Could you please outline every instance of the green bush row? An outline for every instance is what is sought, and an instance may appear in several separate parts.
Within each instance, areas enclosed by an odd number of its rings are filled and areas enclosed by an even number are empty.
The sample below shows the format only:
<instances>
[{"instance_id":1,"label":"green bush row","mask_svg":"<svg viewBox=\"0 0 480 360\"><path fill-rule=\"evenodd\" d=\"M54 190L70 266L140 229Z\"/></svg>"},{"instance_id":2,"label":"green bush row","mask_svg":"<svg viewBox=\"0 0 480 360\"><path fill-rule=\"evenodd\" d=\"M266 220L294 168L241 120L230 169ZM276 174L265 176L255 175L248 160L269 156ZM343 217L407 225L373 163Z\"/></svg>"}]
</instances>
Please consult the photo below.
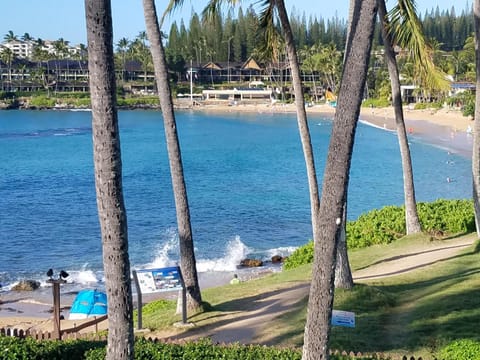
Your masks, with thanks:
<instances>
[{"instance_id":1,"label":"green bush row","mask_svg":"<svg viewBox=\"0 0 480 360\"><path fill-rule=\"evenodd\" d=\"M444 105L440 102L432 102L430 103L415 103L414 108L416 110L437 109L441 109L443 106Z\"/></svg>"},{"instance_id":2,"label":"green bush row","mask_svg":"<svg viewBox=\"0 0 480 360\"><path fill-rule=\"evenodd\" d=\"M453 342L442 348L439 352L437 356L438 360L456 360L460 359L465 360L480 360L480 342L467 339L461 339Z\"/></svg>"},{"instance_id":3,"label":"green bush row","mask_svg":"<svg viewBox=\"0 0 480 360\"><path fill-rule=\"evenodd\" d=\"M300 360L302 356L301 350L270 347L257 345L243 345L239 344L223 345L213 344L211 340L205 339L195 342L190 342L183 344L176 344L150 341L144 338L136 338L134 352L136 360L196 360L200 359L211 360L217 359L232 360ZM106 342L78 340L56 341L47 340L39 341L28 338L0 337L0 360L78 360L82 359L89 360L103 360L106 356ZM350 359L365 360L372 359L372 357L354 357L338 355L331 355L331 360L343 360Z\"/></svg>"},{"instance_id":4,"label":"green bush row","mask_svg":"<svg viewBox=\"0 0 480 360\"><path fill-rule=\"evenodd\" d=\"M391 104L390 100L389 100L386 98L371 98L364 100L362 103L362 107L377 108L382 108L390 106Z\"/></svg>"},{"instance_id":5,"label":"green bush row","mask_svg":"<svg viewBox=\"0 0 480 360\"><path fill-rule=\"evenodd\" d=\"M117 101L118 106L127 107L131 106L148 105L158 105L159 103L159 98L155 96L147 96L143 97L123 98L118 98Z\"/></svg>"},{"instance_id":6,"label":"green bush row","mask_svg":"<svg viewBox=\"0 0 480 360\"><path fill-rule=\"evenodd\" d=\"M347 222L347 244L349 248L363 248L378 244L388 244L406 235L405 214L405 206L387 206L381 209L376 209L361 215L356 221ZM456 234L475 232L475 224L473 204L471 200L450 200L440 199L429 203L417 203L417 209L423 231L432 235L441 237ZM312 241L297 249L284 263L284 269L290 269L313 261L313 242Z\"/></svg>"},{"instance_id":7,"label":"green bush row","mask_svg":"<svg viewBox=\"0 0 480 360\"><path fill-rule=\"evenodd\" d=\"M51 97L45 96L39 96L37 97L32 97L29 101L29 106L39 108L50 108L54 107L56 103L56 99Z\"/></svg>"},{"instance_id":8,"label":"green bush row","mask_svg":"<svg viewBox=\"0 0 480 360\"><path fill-rule=\"evenodd\" d=\"M28 98L28 106L30 107L42 109L47 108L52 108L56 105L65 105L66 107L81 108L88 108L91 104L89 94L82 94L82 96L70 96L73 94L71 93L60 96L56 96L40 95ZM159 102L158 97L151 96L145 97L136 97L128 98L118 97L117 101L118 107L154 106L158 106ZM7 97L7 94L3 95Z\"/></svg>"},{"instance_id":9,"label":"green bush row","mask_svg":"<svg viewBox=\"0 0 480 360\"><path fill-rule=\"evenodd\" d=\"M39 341L29 338L22 339L13 337L0 336L0 360L43 360L47 359L52 360L70 360L85 359L85 354L93 349L105 347L105 341L95 341L76 340L54 341L49 340Z\"/></svg>"}]
</instances>

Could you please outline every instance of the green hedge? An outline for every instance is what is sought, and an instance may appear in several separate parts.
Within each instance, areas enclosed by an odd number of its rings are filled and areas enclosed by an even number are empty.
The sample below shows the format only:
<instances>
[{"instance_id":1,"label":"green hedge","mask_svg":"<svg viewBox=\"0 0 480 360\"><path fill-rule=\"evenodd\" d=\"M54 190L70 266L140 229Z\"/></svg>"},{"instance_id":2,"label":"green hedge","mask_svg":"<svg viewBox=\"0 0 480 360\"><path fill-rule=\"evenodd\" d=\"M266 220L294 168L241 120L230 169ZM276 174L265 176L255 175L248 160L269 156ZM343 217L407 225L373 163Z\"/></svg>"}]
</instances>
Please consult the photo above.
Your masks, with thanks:
<instances>
[{"instance_id":1,"label":"green hedge","mask_svg":"<svg viewBox=\"0 0 480 360\"><path fill-rule=\"evenodd\" d=\"M388 244L406 235L405 214L405 208L397 206L387 206L381 209L376 209L361 215L357 220L348 222L346 227L347 235L347 243L349 248L362 248L378 244ZM444 236L474 232L475 224L473 204L471 200L449 200L441 199L430 203L417 203L417 209L423 231L434 236ZM298 248L284 263L284 269L290 269L313 261L313 242L311 241L305 245Z\"/></svg>"},{"instance_id":2,"label":"green hedge","mask_svg":"<svg viewBox=\"0 0 480 360\"><path fill-rule=\"evenodd\" d=\"M22 339L11 337L0 336L0 360L69 360L84 359L87 352L92 349L105 347L105 342L78 340L52 341L53 340L37 341L31 338Z\"/></svg>"},{"instance_id":3,"label":"green hedge","mask_svg":"<svg viewBox=\"0 0 480 360\"><path fill-rule=\"evenodd\" d=\"M42 108L52 108L55 106L56 100L57 99L45 96L40 96L36 97L32 97L29 101L29 106L33 107Z\"/></svg>"},{"instance_id":4,"label":"green hedge","mask_svg":"<svg viewBox=\"0 0 480 360\"><path fill-rule=\"evenodd\" d=\"M460 360L458 359L467 360L480 360L480 342L466 339L461 339L463 340L458 340L451 343L441 349L438 354L437 357L438 360Z\"/></svg>"},{"instance_id":5,"label":"green hedge","mask_svg":"<svg viewBox=\"0 0 480 360\"><path fill-rule=\"evenodd\" d=\"M300 360L302 356L301 349L288 349L254 345L243 345L239 344L223 345L214 344L208 339L182 344L176 344L150 341L144 338L136 338L135 343L135 360L196 360L200 359L211 360L217 359L230 360ZM0 337L0 360L78 360L82 359L89 360L104 360L106 355L106 342L77 340L67 341L54 341L50 340L36 341L32 339L22 339L11 337ZM335 360L353 359L364 360L373 359L370 357L355 357L336 355L331 355L330 359Z\"/></svg>"},{"instance_id":6,"label":"green hedge","mask_svg":"<svg viewBox=\"0 0 480 360\"><path fill-rule=\"evenodd\" d=\"M301 351L290 349L282 349L271 347L252 345L244 345L236 344L224 346L213 344L210 340L206 339L196 342L191 342L183 344L175 344L149 341L143 338L137 338L135 345L135 360L163 360L178 359L187 360L210 359L239 360L255 360L259 359L272 360L301 360ZM99 360L105 358L106 350L106 348L89 351L86 355L86 360Z\"/></svg>"},{"instance_id":7,"label":"green hedge","mask_svg":"<svg viewBox=\"0 0 480 360\"><path fill-rule=\"evenodd\" d=\"M375 108L384 108L390 106L391 106L391 102L388 99L384 98L371 98L364 100L362 103L362 107Z\"/></svg>"}]
</instances>

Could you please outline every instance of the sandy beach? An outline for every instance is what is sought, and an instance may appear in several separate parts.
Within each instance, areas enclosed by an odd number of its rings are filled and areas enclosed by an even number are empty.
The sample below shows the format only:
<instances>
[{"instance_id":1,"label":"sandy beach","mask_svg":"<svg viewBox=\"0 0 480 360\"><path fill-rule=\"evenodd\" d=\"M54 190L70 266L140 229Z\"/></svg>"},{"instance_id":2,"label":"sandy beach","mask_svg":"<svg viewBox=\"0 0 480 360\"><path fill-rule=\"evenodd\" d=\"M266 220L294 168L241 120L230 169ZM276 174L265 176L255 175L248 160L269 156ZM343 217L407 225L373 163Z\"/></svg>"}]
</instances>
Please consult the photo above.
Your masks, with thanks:
<instances>
[{"instance_id":1,"label":"sandy beach","mask_svg":"<svg viewBox=\"0 0 480 360\"><path fill-rule=\"evenodd\" d=\"M427 142L465 156L471 156L472 146L472 137L468 129L473 126L473 121L469 118L463 116L460 110L451 109L431 110L412 110L405 106L404 113L406 126L409 136L418 137ZM43 289L43 294L39 296L26 293L23 299L13 299L6 293L0 293L0 328L11 327L26 329L30 328L43 330L52 329L51 312L51 298L50 289ZM235 106L219 105L209 105L198 108L194 111L215 112L255 112L260 114L265 113L295 113L295 108L294 104L284 105L277 104L275 105L239 105ZM361 109L360 121L387 131L395 131L395 124L393 107L377 109L375 108ZM328 105L316 105L307 108L307 113L328 117L333 119L335 114L335 108ZM216 286L225 284L229 279L230 275L209 280L208 286ZM70 305L74 296L70 295L62 298L62 306ZM146 297L145 302L155 299ZM65 326L70 326L65 319ZM39 301L31 300L39 298Z\"/></svg>"},{"instance_id":2,"label":"sandy beach","mask_svg":"<svg viewBox=\"0 0 480 360\"><path fill-rule=\"evenodd\" d=\"M472 136L469 132L469 128L473 128L473 122L471 118L463 116L460 109L447 108L435 109L414 110L407 106L403 107L405 123L409 136L416 137L434 145L442 147L449 151L471 157ZM295 113L295 104L263 104L233 105L212 104L194 108L198 111L211 112L245 112L262 114L285 113ZM389 131L396 131L393 106L382 108L362 108L359 121ZM335 107L325 104L306 107L307 115L317 115L333 119L335 114Z\"/></svg>"}]
</instances>

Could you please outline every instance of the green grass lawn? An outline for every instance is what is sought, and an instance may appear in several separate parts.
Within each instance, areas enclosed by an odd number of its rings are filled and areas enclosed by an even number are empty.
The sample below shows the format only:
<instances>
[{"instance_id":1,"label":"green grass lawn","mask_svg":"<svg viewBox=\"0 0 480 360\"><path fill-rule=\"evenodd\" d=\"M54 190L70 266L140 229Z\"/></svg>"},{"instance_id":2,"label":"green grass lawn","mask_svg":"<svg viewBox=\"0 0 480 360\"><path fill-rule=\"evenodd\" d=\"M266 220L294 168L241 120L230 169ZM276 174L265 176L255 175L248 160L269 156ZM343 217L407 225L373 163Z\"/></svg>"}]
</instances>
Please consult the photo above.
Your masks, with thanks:
<instances>
[{"instance_id":1,"label":"green grass lawn","mask_svg":"<svg viewBox=\"0 0 480 360\"><path fill-rule=\"evenodd\" d=\"M356 328L332 327L330 348L359 352L382 352L393 355L402 354L421 356L427 360L440 347L454 340L463 339L480 340L480 333L477 325L480 321L480 255L475 244L451 259L438 262L425 268L400 275L356 284L353 290L336 290L334 309L352 311L356 313ZM196 331L203 327L213 327L216 323L227 320L234 313L248 308L254 299L262 294L309 281L311 274L310 266L303 266L298 268L271 275L234 286L211 288L202 291L203 298L209 305L209 311L191 316L189 320L196 324ZM265 333L259 334L258 342L262 342L262 337L268 333L268 339L265 343L271 345L301 347L303 339L307 301L306 297L297 301L290 312L265 325ZM408 252L423 251L436 244L425 236L404 238L395 243L349 252L352 270L363 268L383 260L398 257ZM172 324L181 318L173 314L177 305L173 302L157 301L144 307L144 325L159 332L172 331ZM475 234L465 235L474 238Z\"/></svg>"}]
</instances>

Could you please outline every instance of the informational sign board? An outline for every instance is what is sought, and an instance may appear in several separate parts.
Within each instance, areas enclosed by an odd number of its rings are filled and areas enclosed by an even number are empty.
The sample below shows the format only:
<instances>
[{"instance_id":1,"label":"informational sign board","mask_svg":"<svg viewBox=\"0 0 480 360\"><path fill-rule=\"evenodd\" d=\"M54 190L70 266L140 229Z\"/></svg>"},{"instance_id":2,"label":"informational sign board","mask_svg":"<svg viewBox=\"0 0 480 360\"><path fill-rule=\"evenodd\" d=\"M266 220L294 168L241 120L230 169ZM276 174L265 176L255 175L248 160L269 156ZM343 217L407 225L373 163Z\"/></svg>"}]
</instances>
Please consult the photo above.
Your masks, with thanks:
<instances>
[{"instance_id":1,"label":"informational sign board","mask_svg":"<svg viewBox=\"0 0 480 360\"><path fill-rule=\"evenodd\" d=\"M335 310L332 310L332 317L331 324L334 326L355 327L355 313L351 312Z\"/></svg>"},{"instance_id":2,"label":"informational sign board","mask_svg":"<svg viewBox=\"0 0 480 360\"><path fill-rule=\"evenodd\" d=\"M153 269L136 270L136 276L138 280L138 284L142 293L150 293L174 291L182 290L183 286L183 283L180 270L178 266L173 267L169 267Z\"/></svg>"},{"instance_id":3,"label":"informational sign board","mask_svg":"<svg viewBox=\"0 0 480 360\"><path fill-rule=\"evenodd\" d=\"M142 329L142 293L155 293L181 290L182 296L182 320L183 324L187 324L186 294L186 290L183 283L183 278L179 266L170 267L138 270L132 271L135 284L137 290L138 316L138 329Z\"/></svg>"}]
</instances>

